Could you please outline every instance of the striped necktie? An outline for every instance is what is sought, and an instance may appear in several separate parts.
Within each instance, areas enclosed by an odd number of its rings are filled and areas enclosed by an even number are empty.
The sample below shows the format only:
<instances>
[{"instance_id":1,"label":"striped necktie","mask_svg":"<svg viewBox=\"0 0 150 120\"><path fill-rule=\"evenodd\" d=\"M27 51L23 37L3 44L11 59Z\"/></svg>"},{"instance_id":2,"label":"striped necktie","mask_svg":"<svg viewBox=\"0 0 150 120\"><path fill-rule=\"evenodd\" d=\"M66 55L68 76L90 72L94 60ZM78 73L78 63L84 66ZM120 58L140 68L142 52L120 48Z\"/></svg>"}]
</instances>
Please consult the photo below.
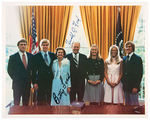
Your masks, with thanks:
<instances>
[{"instance_id":1,"label":"striped necktie","mask_svg":"<svg viewBox=\"0 0 150 120\"><path fill-rule=\"evenodd\" d=\"M77 55L76 53L73 59L76 67L78 67Z\"/></svg>"}]
</instances>

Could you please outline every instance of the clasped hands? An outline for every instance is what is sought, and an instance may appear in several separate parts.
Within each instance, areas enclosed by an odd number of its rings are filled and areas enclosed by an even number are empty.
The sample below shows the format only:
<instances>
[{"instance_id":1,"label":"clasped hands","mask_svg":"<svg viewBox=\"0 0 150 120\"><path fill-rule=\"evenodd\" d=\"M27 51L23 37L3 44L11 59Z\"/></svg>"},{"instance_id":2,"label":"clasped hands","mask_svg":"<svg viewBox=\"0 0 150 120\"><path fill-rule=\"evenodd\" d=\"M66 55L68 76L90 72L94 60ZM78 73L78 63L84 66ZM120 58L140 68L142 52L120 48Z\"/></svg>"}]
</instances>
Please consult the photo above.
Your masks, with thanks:
<instances>
[{"instance_id":1,"label":"clasped hands","mask_svg":"<svg viewBox=\"0 0 150 120\"><path fill-rule=\"evenodd\" d=\"M90 80L88 80L88 84L89 83L93 85L101 84L99 83L102 81L98 80L94 81Z\"/></svg>"},{"instance_id":2,"label":"clasped hands","mask_svg":"<svg viewBox=\"0 0 150 120\"><path fill-rule=\"evenodd\" d=\"M109 82L107 81L108 84L112 87L114 87L120 83L118 82Z\"/></svg>"}]
</instances>

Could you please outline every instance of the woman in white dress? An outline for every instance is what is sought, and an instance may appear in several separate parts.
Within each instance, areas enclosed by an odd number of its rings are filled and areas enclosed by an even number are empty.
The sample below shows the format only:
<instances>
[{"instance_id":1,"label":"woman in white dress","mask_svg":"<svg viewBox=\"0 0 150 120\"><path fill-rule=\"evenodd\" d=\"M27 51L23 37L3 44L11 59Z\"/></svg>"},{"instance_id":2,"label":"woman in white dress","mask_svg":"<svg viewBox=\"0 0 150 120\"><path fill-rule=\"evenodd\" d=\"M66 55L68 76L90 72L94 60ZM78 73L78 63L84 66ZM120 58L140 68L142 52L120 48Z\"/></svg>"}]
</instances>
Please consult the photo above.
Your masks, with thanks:
<instances>
[{"instance_id":1,"label":"woman in white dress","mask_svg":"<svg viewBox=\"0 0 150 120\"><path fill-rule=\"evenodd\" d=\"M116 45L112 45L109 50L109 55L105 62L105 76L106 80L104 88L105 91L104 100L105 103L122 104L123 102L123 90L121 81L122 75L122 60L120 56L118 47Z\"/></svg>"}]
</instances>

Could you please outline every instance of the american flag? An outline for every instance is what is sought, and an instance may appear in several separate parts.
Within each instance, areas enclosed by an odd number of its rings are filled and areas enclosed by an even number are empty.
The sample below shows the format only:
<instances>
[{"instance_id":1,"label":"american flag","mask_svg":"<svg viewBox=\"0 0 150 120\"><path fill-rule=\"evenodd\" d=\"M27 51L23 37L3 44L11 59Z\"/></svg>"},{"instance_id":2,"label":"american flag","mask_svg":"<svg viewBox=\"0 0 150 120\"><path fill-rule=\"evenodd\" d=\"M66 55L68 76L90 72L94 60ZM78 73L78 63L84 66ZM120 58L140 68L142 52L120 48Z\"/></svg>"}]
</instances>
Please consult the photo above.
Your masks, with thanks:
<instances>
[{"instance_id":1,"label":"american flag","mask_svg":"<svg viewBox=\"0 0 150 120\"><path fill-rule=\"evenodd\" d=\"M121 21L120 12L120 8L118 8L118 16L116 30L116 36L115 43L119 48L121 58L124 54L123 47L123 35L121 27Z\"/></svg>"},{"instance_id":2,"label":"american flag","mask_svg":"<svg viewBox=\"0 0 150 120\"><path fill-rule=\"evenodd\" d=\"M32 7L32 23L30 27L29 40L30 41L29 44L30 42L29 52L33 54L36 54L39 50L37 37L36 28L36 23L34 14L34 10ZM31 28L32 28L32 29L31 30Z\"/></svg>"}]
</instances>

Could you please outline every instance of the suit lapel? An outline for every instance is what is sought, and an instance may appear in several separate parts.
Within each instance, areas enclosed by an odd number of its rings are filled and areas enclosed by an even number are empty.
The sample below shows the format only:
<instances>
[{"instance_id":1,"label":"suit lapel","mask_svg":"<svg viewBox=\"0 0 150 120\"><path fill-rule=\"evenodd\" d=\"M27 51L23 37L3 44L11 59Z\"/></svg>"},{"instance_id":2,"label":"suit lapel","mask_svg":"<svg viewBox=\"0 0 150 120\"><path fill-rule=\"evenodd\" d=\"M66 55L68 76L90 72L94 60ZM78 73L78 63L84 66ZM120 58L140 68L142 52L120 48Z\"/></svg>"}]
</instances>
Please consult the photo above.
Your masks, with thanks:
<instances>
[{"instance_id":1,"label":"suit lapel","mask_svg":"<svg viewBox=\"0 0 150 120\"><path fill-rule=\"evenodd\" d=\"M81 54L79 52L79 56L78 67L78 69L81 61ZM70 56L71 58L71 59L73 62L75 64L72 52Z\"/></svg>"},{"instance_id":2,"label":"suit lapel","mask_svg":"<svg viewBox=\"0 0 150 120\"><path fill-rule=\"evenodd\" d=\"M26 52L28 61L29 64L30 57L29 53Z\"/></svg>"},{"instance_id":3,"label":"suit lapel","mask_svg":"<svg viewBox=\"0 0 150 120\"><path fill-rule=\"evenodd\" d=\"M134 62L135 54L133 52L133 55L131 57L129 62L131 63Z\"/></svg>"},{"instance_id":4,"label":"suit lapel","mask_svg":"<svg viewBox=\"0 0 150 120\"><path fill-rule=\"evenodd\" d=\"M132 64L134 60L135 54L133 52L133 54L130 59L129 58L128 64ZM125 58L125 62L127 59L127 55Z\"/></svg>"},{"instance_id":5,"label":"suit lapel","mask_svg":"<svg viewBox=\"0 0 150 120\"><path fill-rule=\"evenodd\" d=\"M130 59L131 60L133 60L135 55L134 52Z\"/></svg>"},{"instance_id":6,"label":"suit lapel","mask_svg":"<svg viewBox=\"0 0 150 120\"><path fill-rule=\"evenodd\" d=\"M52 56L50 52L48 52L48 53L50 60L49 67L51 65L54 58L52 58Z\"/></svg>"},{"instance_id":7,"label":"suit lapel","mask_svg":"<svg viewBox=\"0 0 150 120\"><path fill-rule=\"evenodd\" d=\"M46 64L41 52L39 52L39 57L41 60L39 61L43 62L47 67L47 64Z\"/></svg>"},{"instance_id":8,"label":"suit lapel","mask_svg":"<svg viewBox=\"0 0 150 120\"><path fill-rule=\"evenodd\" d=\"M82 57L80 53L79 54L79 59L78 68L80 65L81 61L81 57Z\"/></svg>"},{"instance_id":9,"label":"suit lapel","mask_svg":"<svg viewBox=\"0 0 150 120\"><path fill-rule=\"evenodd\" d=\"M73 53L72 54L71 52L70 57L73 61Z\"/></svg>"},{"instance_id":10,"label":"suit lapel","mask_svg":"<svg viewBox=\"0 0 150 120\"><path fill-rule=\"evenodd\" d=\"M27 67L27 69L30 61L30 57L31 57L29 53L27 52L26 51L28 62Z\"/></svg>"},{"instance_id":11,"label":"suit lapel","mask_svg":"<svg viewBox=\"0 0 150 120\"><path fill-rule=\"evenodd\" d=\"M48 65L47 65L43 57L41 51L40 54L41 61L43 61L46 66L50 66L50 65L52 61L51 55L49 51L48 53L48 55L47 58L48 56L50 60L50 64Z\"/></svg>"},{"instance_id":12,"label":"suit lapel","mask_svg":"<svg viewBox=\"0 0 150 120\"><path fill-rule=\"evenodd\" d=\"M70 54L70 59L74 65L76 64L74 60L73 53Z\"/></svg>"},{"instance_id":13,"label":"suit lapel","mask_svg":"<svg viewBox=\"0 0 150 120\"><path fill-rule=\"evenodd\" d=\"M48 53L50 60L51 61L52 61L53 58L52 57L50 52L48 52ZM50 62L50 63L51 63L51 62Z\"/></svg>"},{"instance_id":14,"label":"suit lapel","mask_svg":"<svg viewBox=\"0 0 150 120\"><path fill-rule=\"evenodd\" d=\"M19 53L18 51L17 56L18 61L20 64L21 65L25 68L23 63L20 57Z\"/></svg>"}]
</instances>

